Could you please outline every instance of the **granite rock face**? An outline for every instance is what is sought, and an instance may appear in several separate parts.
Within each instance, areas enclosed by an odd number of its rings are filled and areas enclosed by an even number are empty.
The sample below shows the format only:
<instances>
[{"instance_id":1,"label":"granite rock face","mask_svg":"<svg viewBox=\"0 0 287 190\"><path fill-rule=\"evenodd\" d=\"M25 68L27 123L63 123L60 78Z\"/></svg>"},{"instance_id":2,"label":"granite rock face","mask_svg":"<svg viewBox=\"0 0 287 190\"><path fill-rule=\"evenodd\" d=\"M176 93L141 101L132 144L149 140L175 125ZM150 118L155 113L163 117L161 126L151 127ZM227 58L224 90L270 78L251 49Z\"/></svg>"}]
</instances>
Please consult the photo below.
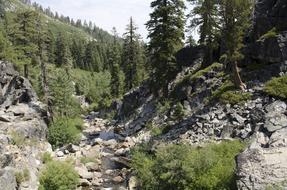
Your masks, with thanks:
<instances>
[{"instance_id":1,"label":"granite rock face","mask_svg":"<svg viewBox=\"0 0 287 190\"><path fill-rule=\"evenodd\" d=\"M41 164L41 157L42 153L51 151L51 146L46 142L47 130L47 125L45 121L47 118L43 103L39 102L36 94L28 80L22 77L16 72L11 64L3 62L0 62L0 187L4 187L8 190L20 189L21 190L34 190L38 189L38 175ZM15 176L16 173L22 172L28 168L30 179L20 184L16 183Z\"/></svg>"}]
</instances>

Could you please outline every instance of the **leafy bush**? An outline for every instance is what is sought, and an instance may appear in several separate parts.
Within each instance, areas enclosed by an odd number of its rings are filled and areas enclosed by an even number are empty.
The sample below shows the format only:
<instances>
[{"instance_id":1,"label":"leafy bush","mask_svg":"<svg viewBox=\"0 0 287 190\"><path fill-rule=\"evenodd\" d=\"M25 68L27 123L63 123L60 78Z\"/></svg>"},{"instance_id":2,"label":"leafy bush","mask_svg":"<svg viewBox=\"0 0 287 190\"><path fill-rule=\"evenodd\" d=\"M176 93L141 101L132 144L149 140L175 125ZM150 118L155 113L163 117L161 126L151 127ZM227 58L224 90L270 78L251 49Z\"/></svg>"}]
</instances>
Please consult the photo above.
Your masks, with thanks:
<instances>
[{"instance_id":1,"label":"leafy bush","mask_svg":"<svg viewBox=\"0 0 287 190\"><path fill-rule=\"evenodd\" d=\"M67 162L53 161L47 164L44 169L41 173L40 180L40 186L39 190L69 190L76 189L76 188L79 183L79 176L77 172L76 172L71 164Z\"/></svg>"},{"instance_id":2,"label":"leafy bush","mask_svg":"<svg viewBox=\"0 0 287 190\"><path fill-rule=\"evenodd\" d=\"M70 143L75 144L79 142L80 138L80 133L82 129L82 120L79 118L72 119L70 118L57 118L51 125L49 128L48 140L53 147L53 148L57 148Z\"/></svg>"},{"instance_id":3,"label":"leafy bush","mask_svg":"<svg viewBox=\"0 0 287 190\"><path fill-rule=\"evenodd\" d=\"M188 190L199 189L203 190L232 189L236 188L234 175L235 171L235 156L243 150L244 144L238 141L229 141L227 142L223 142L219 144L208 144L202 148L191 147L186 145L168 145L159 147L154 154L150 154L145 147L137 147L132 153L132 166L136 173L141 185L141 189L146 190Z\"/></svg>"},{"instance_id":4,"label":"leafy bush","mask_svg":"<svg viewBox=\"0 0 287 190\"><path fill-rule=\"evenodd\" d=\"M264 91L268 94L272 96L273 96L285 99L287 98L287 77L285 74L285 76L274 78L273 78L265 84Z\"/></svg>"},{"instance_id":5,"label":"leafy bush","mask_svg":"<svg viewBox=\"0 0 287 190\"><path fill-rule=\"evenodd\" d=\"M95 109L97 108L108 107L111 102L110 90L110 86L111 76L109 72L92 73L92 72L85 71L78 69L74 69L72 72L72 77L76 84L76 88L77 94L80 94L85 96L90 102L91 103L93 103L93 108Z\"/></svg>"},{"instance_id":6,"label":"leafy bush","mask_svg":"<svg viewBox=\"0 0 287 190\"><path fill-rule=\"evenodd\" d=\"M237 104L241 104L251 99L251 93L239 91L235 88L234 84L230 81L226 81L221 87L214 92L213 91L211 99L219 99L222 103L227 104L231 104L233 105Z\"/></svg>"},{"instance_id":7,"label":"leafy bush","mask_svg":"<svg viewBox=\"0 0 287 190\"><path fill-rule=\"evenodd\" d=\"M17 172L15 174L17 184L20 184L26 181L29 181L30 179L30 173L28 169L26 167L23 171Z\"/></svg>"}]
</instances>

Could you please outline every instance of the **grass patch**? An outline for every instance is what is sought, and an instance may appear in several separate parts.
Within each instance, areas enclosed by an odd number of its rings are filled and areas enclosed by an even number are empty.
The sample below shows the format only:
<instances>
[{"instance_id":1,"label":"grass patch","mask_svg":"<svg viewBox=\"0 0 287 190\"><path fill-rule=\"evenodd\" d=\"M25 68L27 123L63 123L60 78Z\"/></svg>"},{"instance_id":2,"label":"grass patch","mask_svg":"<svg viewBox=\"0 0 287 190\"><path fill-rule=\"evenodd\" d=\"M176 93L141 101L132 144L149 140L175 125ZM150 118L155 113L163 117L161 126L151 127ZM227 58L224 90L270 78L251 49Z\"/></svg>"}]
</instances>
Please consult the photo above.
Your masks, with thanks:
<instances>
[{"instance_id":1,"label":"grass patch","mask_svg":"<svg viewBox=\"0 0 287 190\"><path fill-rule=\"evenodd\" d=\"M278 35L277 30L275 27L273 28L266 33L262 35L259 39L259 41L266 40L267 39L276 37Z\"/></svg>"},{"instance_id":2,"label":"grass patch","mask_svg":"<svg viewBox=\"0 0 287 190\"><path fill-rule=\"evenodd\" d=\"M265 84L264 91L266 93L269 95L285 99L287 98L287 77L286 75L284 76L273 78Z\"/></svg>"},{"instance_id":3,"label":"grass patch","mask_svg":"<svg viewBox=\"0 0 287 190\"><path fill-rule=\"evenodd\" d=\"M44 164L46 164L52 161L53 161L53 159L50 153L48 152L46 152L41 155L41 159Z\"/></svg>"},{"instance_id":4,"label":"grass patch","mask_svg":"<svg viewBox=\"0 0 287 190\"><path fill-rule=\"evenodd\" d=\"M203 76L211 71L215 69L218 69L223 67L223 65L219 63L213 63L213 64L209 66L204 69L200 70L194 74L190 76L190 80L194 80L193 81L201 77L202 76Z\"/></svg>"},{"instance_id":5,"label":"grass patch","mask_svg":"<svg viewBox=\"0 0 287 190\"><path fill-rule=\"evenodd\" d=\"M25 136L14 131L11 133L12 143L12 144L17 146L20 147L26 144L27 142L27 140Z\"/></svg>"},{"instance_id":6,"label":"grass patch","mask_svg":"<svg viewBox=\"0 0 287 190\"><path fill-rule=\"evenodd\" d=\"M30 179L30 173L28 169L26 167L23 171L19 171L15 173L15 175L16 181L18 185L26 181L29 181Z\"/></svg>"},{"instance_id":7,"label":"grass patch","mask_svg":"<svg viewBox=\"0 0 287 190\"><path fill-rule=\"evenodd\" d=\"M212 93L211 99L208 100L214 99L218 99L221 103L234 105L237 104L242 104L251 99L252 95L251 93L247 92L238 91L232 82L228 80L222 86Z\"/></svg>"},{"instance_id":8,"label":"grass patch","mask_svg":"<svg viewBox=\"0 0 287 190\"><path fill-rule=\"evenodd\" d=\"M235 172L236 163L235 162L235 156L241 152L245 146L244 144L238 141L227 141L219 144L208 144L202 148L193 147L181 144L179 145L167 145L158 147L155 153L151 153L145 146L135 148L132 152L132 167L136 173L142 190L172 190L195 189L223 189L227 190L236 189Z\"/></svg>"}]
</instances>

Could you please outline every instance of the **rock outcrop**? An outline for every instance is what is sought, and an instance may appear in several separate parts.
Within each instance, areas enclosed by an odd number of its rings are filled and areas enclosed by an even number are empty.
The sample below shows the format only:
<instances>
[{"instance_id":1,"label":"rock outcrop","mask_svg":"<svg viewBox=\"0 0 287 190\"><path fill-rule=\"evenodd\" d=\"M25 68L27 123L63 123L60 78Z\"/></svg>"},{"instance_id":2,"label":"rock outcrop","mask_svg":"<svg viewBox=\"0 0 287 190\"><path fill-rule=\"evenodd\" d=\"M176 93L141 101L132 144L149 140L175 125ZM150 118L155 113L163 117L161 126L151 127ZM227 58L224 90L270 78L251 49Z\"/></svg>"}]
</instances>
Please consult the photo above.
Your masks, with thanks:
<instances>
[{"instance_id":1,"label":"rock outcrop","mask_svg":"<svg viewBox=\"0 0 287 190\"><path fill-rule=\"evenodd\" d=\"M43 152L51 151L51 146L46 141L47 129L46 118L47 114L44 110L44 105L38 101L37 96L28 80L22 77L16 72L11 64L3 62L0 62L0 187L5 187L5 190L14 190L18 189L23 190L34 190L38 189L38 177L39 169L41 166L41 157ZM28 171L27 178L25 181L20 181L14 177L26 171Z\"/></svg>"}]
</instances>

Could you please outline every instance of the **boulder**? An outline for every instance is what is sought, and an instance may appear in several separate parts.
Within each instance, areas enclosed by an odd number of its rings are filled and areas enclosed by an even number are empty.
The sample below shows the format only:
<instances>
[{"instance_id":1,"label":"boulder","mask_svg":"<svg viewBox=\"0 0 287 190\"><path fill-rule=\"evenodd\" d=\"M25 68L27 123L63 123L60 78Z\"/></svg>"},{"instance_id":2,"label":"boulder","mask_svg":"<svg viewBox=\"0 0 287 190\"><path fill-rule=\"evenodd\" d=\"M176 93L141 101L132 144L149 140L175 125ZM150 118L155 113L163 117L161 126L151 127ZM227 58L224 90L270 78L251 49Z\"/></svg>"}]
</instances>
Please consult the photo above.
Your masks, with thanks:
<instances>
[{"instance_id":1,"label":"boulder","mask_svg":"<svg viewBox=\"0 0 287 190\"><path fill-rule=\"evenodd\" d=\"M0 185L1 189L4 188L3 190L5 189L6 190L16 190L17 188L17 184L15 176L13 170L9 169L2 169L4 170L0 170Z\"/></svg>"},{"instance_id":2,"label":"boulder","mask_svg":"<svg viewBox=\"0 0 287 190\"><path fill-rule=\"evenodd\" d=\"M285 127L287 127L287 116L285 115L286 109L287 106L285 102L279 101L277 101L271 104L266 107L267 114L265 116L265 123L264 127L270 132L275 132L273 131L279 130Z\"/></svg>"},{"instance_id":3,"label":"boulder","mask_svg":"<svg viewBox=\"0 0 287 190\"><path fill-rule=\"evenodd\" d=\"M75 169L78 173L81 178L84 179L90 180L93 179L94 176L93 173L88 171L87 168L82 166L83 167L76 167Z\"/></svg>"},{"instance_id":4,"label":"boulder","mask_svg":"<svg viewBox=\"0 0 287 190\"><path fill-rule=\"evenodd\" d=\"M258 190L266 189L269 187L281 186L282 189L287 188L287 184L285 183L287 178L287 155L286 136L287 132L286 128L274 133L271 137L268 143L265 143L267 138L263 135L257 134L254 142L242 153L236 158L237 164L237 175L238 179L237 183L238 189L243 190L247 190L251 189Z\"/></svg>"}]
</instances>

